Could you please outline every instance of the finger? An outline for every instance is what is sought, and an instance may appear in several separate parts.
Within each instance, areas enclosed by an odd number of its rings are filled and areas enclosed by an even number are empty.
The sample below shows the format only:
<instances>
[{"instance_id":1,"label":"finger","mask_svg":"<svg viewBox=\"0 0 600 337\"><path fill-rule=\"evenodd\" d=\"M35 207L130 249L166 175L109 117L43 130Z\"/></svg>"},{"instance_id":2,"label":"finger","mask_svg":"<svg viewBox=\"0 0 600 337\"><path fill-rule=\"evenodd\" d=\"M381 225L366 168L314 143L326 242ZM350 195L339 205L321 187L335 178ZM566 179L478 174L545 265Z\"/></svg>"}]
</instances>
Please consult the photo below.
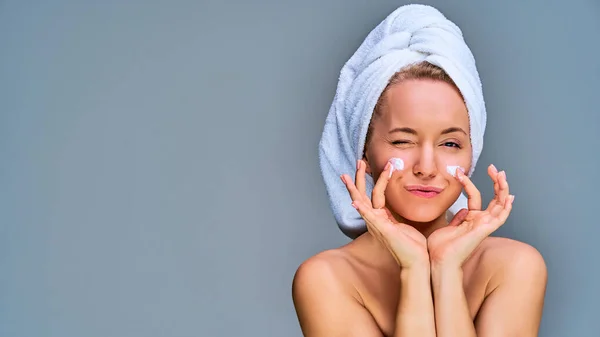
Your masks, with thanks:
<instances>
[{"instance_id":1,"label":"finger","mask_svg":"<svg viewBox=\"0 0 600 337\"><path fill-rule=\"evenodd\" d=\"M512 204L513 204L512 200L514 200L514 196L510 196L506 198L504 206L501 210L496 216L492 216L487 223L480 228L485 232L486 235L489 235L495 231L505 223L512 209Z\"/></svg>"},{"instance_id":2,"label":"finger","mask_svg":"<svg viewBox=\"0 0 600 337\"><path fill-rule=\"evenodd\" d=\"M363 198L363 197L358 190L352 181L352 180L349 175L345 174L343 174L342 176L341 174L341 179L345 185L353 201L360 200Z\"/></svg>"},{"instance_id":3,"label":"finger","mask_svg":"<svg viewBox=\"0 0 600 337\"><path fill-rule=\"evenodd\" d=\"M468 210L464 208L455 214L455 215L448 225L449 226L457 226L462 223L465 219L468 213Z\"/></svg>"},{"instance_id":4,"label":"finger","mask_svg":"<svg viewBox=\"0 0 600 337\"><path fill-rule=\"evenodd\" d=\"M504 205L506 201L510 194L509 193L509 188L507 180L505 171L501 171L498 175L499 175L499 190L497 194L498 200L501 205Z\"/></svg>"},{"instance_id":5,"label":"finger","mask_svg":"<svg viewBox=\"0 0 600 337\"><path fill-rule=\"evenodd\" d=\"M356 176L355 178L357 190L362 194L366 196L366 192L365 171L365 166L362 160L358 160L357 163Z\"/></svg>"},{"instance_id":6,"label":"finger","mask_svg":"<svg viewBox=\"0 0 600 337\"><path fill-rule=\"evenodd\" d=\"M496 167L492 164L488 167L488 174L492 180L494 184L494 193L495 197L497 194L498 196L499 190L498 171Z\"/></svg>"},{"instance_id":7,"label":"finger","mask_svg":"<svg viewBox=\"0 0 600 337\"><path fill-rule=\"evenodd\" d=\"M461 170L457 170L457 176L458 180L462 183L468 199L468 210L481 210L481 195L477 188L467 176Z\"/></svg>"},{"instance_id":8,"label":"finger","mask_svg":"<svg viewBox=\"0 0 600 337\"><path fill-rule=\"evenodd\" d=\"M372 202L373 208L378 209L385 207L385 190L391 174L393 168L391 164L388 162L385 167L383 171L380 175L373 189L372 196Z\"/></svg>"},{"instance_id":9,"label":"finger","mask_svg":"<svg viewBox=\"0 0 600 337\"><path fill-rule=\"evenodd\" d=\"M366 223L368 228L373 231L377 236L381 235L381 224L382 218L377 216L374 212L373 207L367 207L364 202L357 200L353 201L352 205L359 213ZM387 222L387 219L383 220Z\"/></svg>"},{"instance_id":10,"label":"finger","mask_svg":"<svg viewBox=\"0 0 600 337\"><path fill-rule=\"evenodd\" d=\"M502 224L506 221L512 209L512 207L514 200L514 195L510 195L506 198L505 203L503 208L500 212L496 217L498 220Z\"/></svg>"},{"instance_id":11,"label":"finger","mask_svg":"<svg viewBox=\"0 0 600 337\"><path fill-rule=\"evenodd\" d=\"M352 206L357 210L365 222L366 224L367 230L376 236L379 236L380 234L379 230L368 221L364 218L363 213L365 212L365 208L362 204L360 200L357 200L352 202Z\"/></svg>"}]
</instances>

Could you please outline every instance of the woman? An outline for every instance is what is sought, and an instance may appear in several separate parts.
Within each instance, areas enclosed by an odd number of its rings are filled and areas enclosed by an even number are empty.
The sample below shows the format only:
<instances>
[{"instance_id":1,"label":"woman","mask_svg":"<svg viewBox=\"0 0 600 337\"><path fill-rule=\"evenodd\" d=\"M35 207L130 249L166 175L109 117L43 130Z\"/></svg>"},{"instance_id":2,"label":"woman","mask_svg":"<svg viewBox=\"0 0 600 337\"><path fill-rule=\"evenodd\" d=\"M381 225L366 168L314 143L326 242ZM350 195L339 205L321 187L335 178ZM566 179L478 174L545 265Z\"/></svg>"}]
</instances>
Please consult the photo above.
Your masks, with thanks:
<instances>
[{"instance_id":1,"label":"woman","mask_svg":"<svg viewBox=\"0 0 600 337\"><path fill-rule=\"evenodd\" d=\"M375 29L343 69L321 144L321 164L336 219L345 233L357 233L356 238L347 245L320 253L305 261L297 270L293 284L293 299L304 336L462 336L537 336L540 323L547 278L544 260L536 249L523 242L488 236L505 222L511 210L514 198L510 193L505 173L490 165L488 172L494 186L495 196L487 207L483 207L480 194L469 178L481 149L485 111L480 91L468 85L479 82L469 54L465 57L464 41L453 25L436 10L428 6L412 5L399 8ZM353 177L343 173L335 183L329 173L345 169L344 162L356 155ZM447 222L447 211L458 205L463 188L468 198L466 205ZM442 43L431 37L439 36L448 44L448 30L456 37L447 52L437 47ZM365 230L361 233L348 208L362 220ZM429 47L416 50L410 46L427 39ZM376 88L375 82L385 80L381 91L361 88ZM343 185L348 201L336 188ZM402 48L409 50L404 54L391 55ZM393 38L398 38L406 44L394 44ZM403 29L409 29L409 34L402 38Z\"/></svg>"}]
</instances>

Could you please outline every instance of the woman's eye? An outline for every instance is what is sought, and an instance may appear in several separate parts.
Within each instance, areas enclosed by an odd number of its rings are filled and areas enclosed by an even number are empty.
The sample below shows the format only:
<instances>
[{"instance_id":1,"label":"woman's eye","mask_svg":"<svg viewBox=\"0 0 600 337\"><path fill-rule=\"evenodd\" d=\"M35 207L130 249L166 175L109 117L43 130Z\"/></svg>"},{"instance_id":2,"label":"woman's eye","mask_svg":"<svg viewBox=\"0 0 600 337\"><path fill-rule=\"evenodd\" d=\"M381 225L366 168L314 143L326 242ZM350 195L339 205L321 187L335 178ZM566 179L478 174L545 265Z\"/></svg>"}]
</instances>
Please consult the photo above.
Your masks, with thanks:
<instances>
[{"instance_id":1,"label":"woman's eye","mask_svg":"<svg viewBox=\"0 0 600 337\"><path fill-rule=\"evenodd\" d=\"M397 145L401 145L410 143L409 141L403 140L398 140L396 141L392 141L392 144Z\"/></svg>"},{"instance_id":2,"label":"woman's eye","mask_svg":"<svg viewBox=\"0 0 600 337\"><path fill-rule=\"evenodd\" d=\"M459 144L455 142L446 142L445 141L444 146L451 147L461 148Z\"/></svg>"}]
</instances>

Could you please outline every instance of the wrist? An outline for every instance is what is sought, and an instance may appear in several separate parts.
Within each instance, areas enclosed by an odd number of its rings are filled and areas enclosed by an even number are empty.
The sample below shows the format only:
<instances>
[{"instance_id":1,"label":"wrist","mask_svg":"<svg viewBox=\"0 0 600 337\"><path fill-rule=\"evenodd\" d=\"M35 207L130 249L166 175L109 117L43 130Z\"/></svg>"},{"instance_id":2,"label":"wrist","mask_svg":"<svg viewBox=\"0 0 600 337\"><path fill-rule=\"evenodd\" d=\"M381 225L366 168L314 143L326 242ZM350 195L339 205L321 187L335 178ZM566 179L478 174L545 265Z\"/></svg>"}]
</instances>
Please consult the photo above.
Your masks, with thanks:
<instances>
[{"instance_id":1,"label":"wrist","mask_svg":"<svg viewBox=\"0 0 600 337\"><path fill-rule=\"evenodd\" d=\"M404 264L400 264L401 268L402 271L411 272L415 271L418 272L425 271L430 272L431 268L431 264L429 260L430 259L423 259L409 263Z\"/></svg>"},{"instance_id":2,"label":"wrist","mask_svg":"<svg viewBox=\"0 0 600 337\"><path fill-rule=\"evenodd\" d=\"M433 270L440 271L450 271L460 269L462 269L462 261L457 261L456 259L452 259L447 256L444 257L440 256L437 257L433 255L429 255L429 263L433 272Z\"/></svg>"},{"instance_id":3,"label":"wrist","mask_svg":"<svg viewBox=\"0 0 600 337\"><path fill-rule=\"evenodd\" d=\"M405 266L400 268L400 274L401 280L405 281L409 279L414 279L416 278L421 279L425 279L429 280L431 277L431 268L429 262L423 262L421 263L412 264L409 266Z\"/></svg>"},{"instance_id":4,"label":"wrist","mask_svg":"<svg viewBox=\"0 0 600 337\"><path fill-rule=\"evenodd\" d=\"M463 271L461 266L456 264L452 264L432 263L431 266L431 272L430 270L432 282L435 284L442 282L442 280L446 280L457 279L462 280L463 275Z\"/></svg>"}]
</instances>

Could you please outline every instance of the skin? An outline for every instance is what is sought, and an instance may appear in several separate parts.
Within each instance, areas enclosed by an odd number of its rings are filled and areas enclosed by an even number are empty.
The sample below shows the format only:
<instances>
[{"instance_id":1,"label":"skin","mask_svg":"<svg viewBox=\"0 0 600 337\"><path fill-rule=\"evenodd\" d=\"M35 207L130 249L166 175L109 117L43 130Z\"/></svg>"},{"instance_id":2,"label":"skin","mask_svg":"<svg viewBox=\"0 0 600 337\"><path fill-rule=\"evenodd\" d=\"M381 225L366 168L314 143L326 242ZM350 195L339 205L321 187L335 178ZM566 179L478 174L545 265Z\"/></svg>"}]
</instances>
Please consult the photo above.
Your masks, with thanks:
<instances>
[{"instance_id":1,"label":"skin","mask_svg":"<svg viewBox=\"0 0 600 337\"><path fill-rule=\"evenodd\" d=\"M357 162L357 171L354 179L348 175L342 176L356 208L367 224L367 232L344 246L319 253L302 263L295 274L292 290L294 303L303 334L308 337L333 336L485 336L537 336L541 317L547 279L546 266L540 253L532 246L514 240L488 236L505 222L512 208L514 197L510 195L505 173L490 165L488 173L494 185L495 197L484 209L480 194L469 178L459 172L455 178L446 172L446 165L459 165L468 169L471 163L468 113L457 88L445 82L421 79L404 81L389 88L383 97L385 103L381 115L374 118L372 136L365 149L365 159ZM469 200L468 208L458 213L449 224L445 219L445 210L451 206L464 188ZM433 198L423 198L408 191L407 187L415 185L435 186L443 190ZM405 170L391 172L387 161L393 157L403 158ZM365 176L368 172L376 181L372 196L365 194Z\"/></svg>"}]
</instances>

